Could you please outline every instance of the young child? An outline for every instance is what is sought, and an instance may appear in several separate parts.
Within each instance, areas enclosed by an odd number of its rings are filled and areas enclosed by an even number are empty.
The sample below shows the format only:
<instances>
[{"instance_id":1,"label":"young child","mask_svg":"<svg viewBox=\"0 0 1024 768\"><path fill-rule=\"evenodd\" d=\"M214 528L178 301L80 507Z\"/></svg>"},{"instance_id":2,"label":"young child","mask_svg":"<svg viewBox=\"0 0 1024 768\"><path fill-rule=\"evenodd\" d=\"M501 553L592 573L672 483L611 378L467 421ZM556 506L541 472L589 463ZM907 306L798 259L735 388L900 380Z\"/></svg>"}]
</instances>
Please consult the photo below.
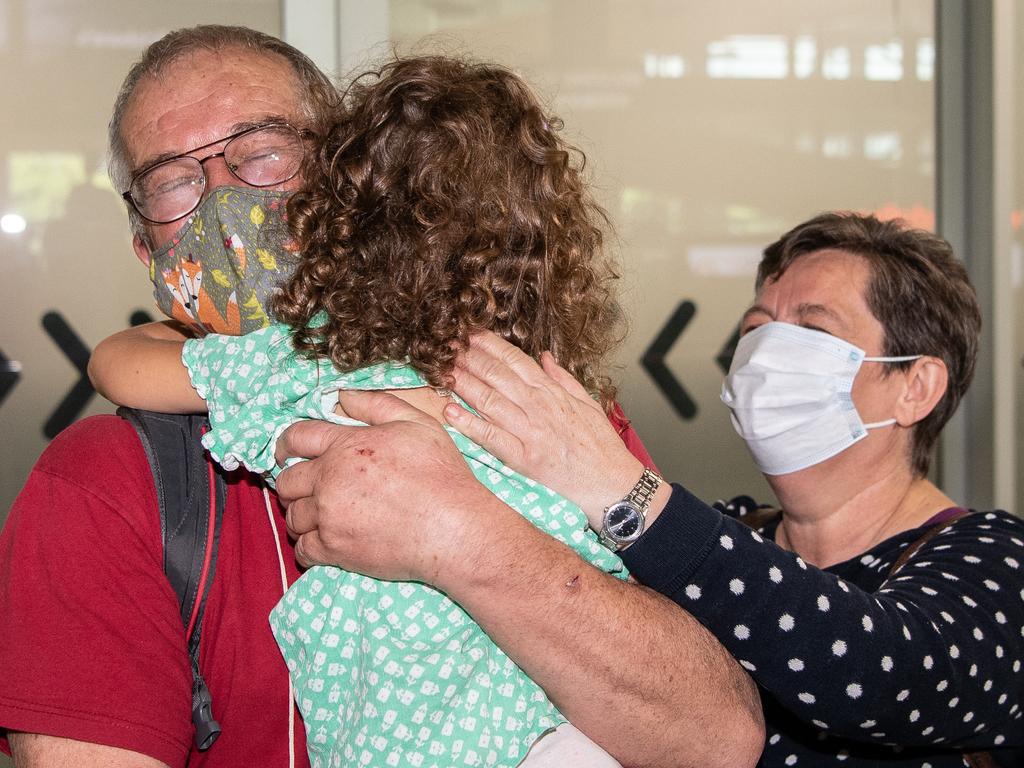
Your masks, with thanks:
<instances>
[{"instance_id":1,"label":"young child","mask_svg":"<svg viewBox=\"0 0 1024 768\"><path fill-rule=\"evenodd\" d=\"M344 117L322 142L306 170L307 186L291 199L288 211L299 254L294 273L270 304L277 323L243 336L210 335L180 343L135 332L98 350L101 359L90 368L99 389L123 404L165 411L208 409L212 428L202 441L220 464L275 475L274 444L281 431L300 418L318 418L350 423L337 407L339 389L392 390L440 421L456 347L477 330L491 329L535 357L547 349L610 410L614 391L599 366L616 339L619 311L609 286L617 275L601 255L603 214L590 196L570 150L526 83L506 69L436 56L395 61L353 83L345 96ZM271 626L293 677L313 766L417 766L618 765L567 723L546 696L456 603L424 584L374 580L334 567L316 566L296 581L272 613ZM595 566L625 579L620 559L601 545L578 507L517 473L450 428L449 433L479 480L537 526L567 544ZM129 364L146 373L150 386L133 388L111 384Z\"/></svg>"}]
</instances>

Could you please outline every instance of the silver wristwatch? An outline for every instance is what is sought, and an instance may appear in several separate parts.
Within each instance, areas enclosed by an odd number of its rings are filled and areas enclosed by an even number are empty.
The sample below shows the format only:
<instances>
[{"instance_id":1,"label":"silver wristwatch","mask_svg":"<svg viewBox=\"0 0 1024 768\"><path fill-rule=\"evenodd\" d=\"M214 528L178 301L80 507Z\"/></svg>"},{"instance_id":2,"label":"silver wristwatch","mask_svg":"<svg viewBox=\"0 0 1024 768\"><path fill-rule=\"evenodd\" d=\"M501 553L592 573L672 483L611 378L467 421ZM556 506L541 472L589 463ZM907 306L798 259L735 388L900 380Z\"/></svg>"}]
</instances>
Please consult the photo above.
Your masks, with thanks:
<instances>
[{"instance_id":1,"label":"silver wristwatch","mask_svg":"<svg viewBox=\"0 0 1024 768\"><path fill-rule=\"evenodd\" d=\"M663 480L658 474L649 469L645 468L641 477L625 497L605 508L600 536L601 542L614 551L620 551L639 538L644 531L646 516L652 500Z\"/></svg>"}]
</instances>

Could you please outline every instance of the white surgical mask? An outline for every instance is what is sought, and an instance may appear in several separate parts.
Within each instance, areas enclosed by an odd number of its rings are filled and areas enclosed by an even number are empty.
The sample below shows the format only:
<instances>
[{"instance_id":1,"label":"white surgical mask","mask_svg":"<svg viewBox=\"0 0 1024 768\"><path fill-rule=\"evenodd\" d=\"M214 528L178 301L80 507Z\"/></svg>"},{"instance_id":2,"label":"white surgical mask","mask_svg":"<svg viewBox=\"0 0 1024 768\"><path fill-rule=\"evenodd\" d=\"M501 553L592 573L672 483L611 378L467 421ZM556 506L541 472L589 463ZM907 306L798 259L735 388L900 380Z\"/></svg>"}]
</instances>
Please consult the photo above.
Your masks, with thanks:
<instances>
[{"instance_id":1,"label":"white surgical mask","mask_svg":"<svg viewBox=\"0 0 1024 768\"><path fill-rule=\"evenodd\" d=\"M745 440L757 466L767 475L788 474L817 464L836 455L868 435L866 430L893 425L896 419L864 424L853 403L851 393L854 379L863 362L899 362L917 359L920 355L896 357L866 357L863 350L830 334L782 322L769 322L740 338L720 398L732 410L732 422L739 435Z\"/></svg>"}]
</instances>

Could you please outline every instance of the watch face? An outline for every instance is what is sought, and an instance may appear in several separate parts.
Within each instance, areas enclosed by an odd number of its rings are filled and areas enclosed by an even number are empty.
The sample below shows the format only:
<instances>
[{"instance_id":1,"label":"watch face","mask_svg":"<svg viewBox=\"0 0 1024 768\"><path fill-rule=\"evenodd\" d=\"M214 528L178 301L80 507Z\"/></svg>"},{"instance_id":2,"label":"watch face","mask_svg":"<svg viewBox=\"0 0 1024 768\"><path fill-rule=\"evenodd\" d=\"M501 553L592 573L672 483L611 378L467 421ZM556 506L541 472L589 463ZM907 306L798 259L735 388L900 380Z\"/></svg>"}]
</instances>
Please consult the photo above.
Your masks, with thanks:
<instances>
[{"instance_id":1,"label":"watch face","mask_svg":"<svg viewBox=\"0 0 1024 768\"><path fill-rule=\"evenodd\" d=\"M609 507L605 515L604 527L608 534L616 541L630 541L638 536L642 530L642 517L636 508L625 502L620 502Z\"/></svg>"}]
</instances>

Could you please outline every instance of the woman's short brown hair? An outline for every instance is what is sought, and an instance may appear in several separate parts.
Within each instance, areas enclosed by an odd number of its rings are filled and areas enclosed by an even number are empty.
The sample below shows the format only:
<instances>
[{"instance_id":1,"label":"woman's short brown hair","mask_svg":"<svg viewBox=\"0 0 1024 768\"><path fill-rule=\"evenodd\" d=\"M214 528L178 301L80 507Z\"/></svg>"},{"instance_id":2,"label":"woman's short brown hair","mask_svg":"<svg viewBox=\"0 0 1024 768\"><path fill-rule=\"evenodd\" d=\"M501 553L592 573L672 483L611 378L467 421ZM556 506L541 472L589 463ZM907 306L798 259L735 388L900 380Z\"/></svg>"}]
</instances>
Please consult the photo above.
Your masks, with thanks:
<instances>
[{"instance_id":1,"label":"woman's short brown hair","mask_svg":"<svg viewBox=\"0 0 1024 768\"><path fill-rule=\"evenodd\" d=\"M926 355L943 359L949 375L947 390L930 414L914 426L910 460L914 473L923 477L928 471L933 446L941 430L957 408L973 377L981 326L981 315L976 296L963 264L955 256L949 242L930 232L909 228L901 221L882 221L873 216L846 212L824 213L794 228L765 249L758 271L756 286L758 291L766 281L777 280L796 259L824 249L836 249L864 257L872 271L864 300L884 330L884 356ZM906 369L912 362L886 364L896 369Z\"/></svg>"},{"instance_id":2,"label":"woman's short brown hair","mask_svg":"<svg viewBox=\"0 0 1024 768\"><path fill-rule=\"evenodd\" d=\"M330 359L343 371L383 361L408 359L436 388L445 386L454 363L453 343L466 344L472 332L489 328L536 358L545 349L607 405L614 389L600 371L600 362L616 341L620 311L609 286L618 275L602 254L604 215L583 182L583 157L559 136L560 122L544 112L536 96L520 77L503 67L437 56L397 59L355 80L344 96L343 115L311 158L306 187L290 201L289 217L302 256L297 271L274 301L276 317L294 327L296 348ZM325 309L328 325L312 328L313 318Z\"/></svg>"}]
</instances>

